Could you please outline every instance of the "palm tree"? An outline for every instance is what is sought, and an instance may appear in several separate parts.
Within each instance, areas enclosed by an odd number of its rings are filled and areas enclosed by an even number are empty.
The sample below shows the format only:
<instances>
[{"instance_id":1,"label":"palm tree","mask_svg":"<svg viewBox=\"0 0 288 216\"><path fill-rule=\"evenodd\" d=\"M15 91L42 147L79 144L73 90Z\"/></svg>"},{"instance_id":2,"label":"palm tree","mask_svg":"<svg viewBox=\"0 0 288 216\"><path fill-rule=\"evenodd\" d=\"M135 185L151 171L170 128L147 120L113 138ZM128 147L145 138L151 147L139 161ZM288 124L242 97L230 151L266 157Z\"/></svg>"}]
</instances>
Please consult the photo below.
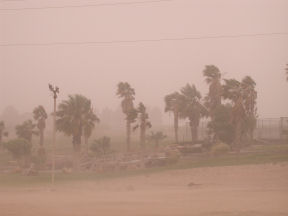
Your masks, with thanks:
<instances>
[{"instance_id":1,"label":"palm tree","mask_svg":"<svg viewBox=\"0 0 288 216\"><path fill-rule=\"evenodd\" d=\"M244 134L249 134L250 142L253 138L253 135L256 124L256 114L257 116L256 103L257 93L255 89L256 83L251 77L247 76L240 82L234 79L224 80L225 84L223 86L223 93L222 95L224 99L228 99L232 101L233 105L232 112L231 121L235 128L235 135L234 144L237 150L239 151L241 147L241 139Z\"/></svg>"},{"instance_id":2,"label":"palm tree","mask_svg":"<svg viewBox=\"0 0 288 216\"><path fill-rule=\"evenodd\" d=\"M190 122L190 125L192 140L193 143L197 141L198 139L198 128L200 121L201 117L202 117L208 114L208 112L205 107L201 104L200 99L201 101L201 96L200 92L196 89L195 85L192 85L188 84L180 90L185 99L185 103L183 108L180 113L180 117L184 118L188 118Z\"/></svg>"},{"instance_id":3,"label":"palm tree","mask_svg":"<svg viewBox=\"0 0 288 216\"><path fill-rule=\"evenodd\" d=\"M75 155L75 168L78 169L79 167L79 158L81 150L81 140L84 130L85 132L85 126L87 130L89 124L94 123L97 119L93 114L91 106L91 101L82 95L77 94L75 95L70 95L68 99L61 102L58 107L58 111L56 113L57 118L56 122L57 130L69 136L72 136L72 142ZM89 121L88 118L86 118L89 117Z\"/></svg>"},{"instance_id":4,"label":"palm tree","mask_svg":"<svg viewBox=\"0 0 288 216\"><path fill-rule=\"evenodd\" d=\"M166 138L167 136L163 134L164 133L159 131L157 132L153 132L153 130L149 136L148 135L148 140L154 142L155 144L156 151L159 147L159 144L162 140Z\"/></svg>"},{"instance_id":5,"label":"palm tree","mask_svg":"<svg viewBox=\"0 0 288 216\"><path fill-rule=\"evenodd\" d=\"M127 149L128 153L130 151L131 131L131 124L136 121L137 115L137 111L134 107L133 103L135 94L135 90L132 88L131 87L129 83L125 82L120 82L118 85L117 93L116 93L120 98L124 98L123 99L121 103L122 111L126 116L126 141Z\"/></svg>"},{"instance_id":6,"label":"palm tree","mask_svg":"<svg viewBox=\"0 0 288 216\"><path fill-rule=\"evenodd\" d=\"M249 76L247 76L243 78L241 82L241 86L243 93L243 102L246 114L246 125L247 129L246 129L248 133L250 141L252 141L254 138L254 131L256 126L257 116L257 109L256 105L257 95L257 91L255 90L256 86L256 82Z\"/></svg>"},{"instance_id":7,"label":"palm tree","mask_svg":"<svg viewBox=\"0 0 288 216\"><path fill-rule=\"evenodd\" d=\"M29 161L31 161L31 155L32 145L27 139L19 138L20 139L16 139L10 140L4 144L6 149L10 152L14 159L18 162L18 166L21 168L27 167L29 165Z\"/></svg>"},{"instance_id":8,"label":"palm tree","mask_svg":"<svg viewBox=\"0 0 288 216\"><path fill-rule=\"evenodd\" d=\"M240 89L241 83L235 79L224 79L224 84L222 88L222 97L226 100L231 100L235 104L240 95Z\"/></svg>"},{"instance_id":9,"label":"palm tree","mask_svg":"<svg viewBox=\"0 0 288 216\"><path fill-rule=\"evenodd\" d=\"M166 95L164 99L165 103L165 112L172 112L174 116L174 128L175 138L175 142L178 143L178 129L179 115L185 104L185 97L179 93L178 92L174 92L174 93L167 95Z\"/></svg>"},{"instance_id":10,"label":"palm tree","mask_svg":"<svg viewBox=\"0 0 288 216\"><path fill-rule=\"evenodd\" d=\"M5 129L5 125L4 121L0 121L0 150L2 146L2 139L5 135L6 138L8 135L8 133Z\"/></svg>"},{"instance_id":11,"label":"palm tree","mask_svg":"<svg viewBox=\"0 0 288 216\"><path fill-rule=\"evenodd\" d=\"M139 115L139 124L138 124L132 129L137 130L135 129L140 128L140 145L142 149L145 149L146 145L146 129L152 127L152 125L150 121L148 121L149 117L148 113L146 112L146 108L142 102L138 105L137 111Z\"/></svg>"},{"instance_id":12,"label":"palm tree","mask_svg":"<svg viewBox=\"0 0 288 216\"><path fill-rule=\"evenodd\" d=\"M212 119L213 117L215 109L221 105L221 96L222 92L221 79L221 73L219 69L216 66L212 65L206 65L205 69L203 70L203 74L206 78L207 85L208 83L209 85L209 90L208 94L205 99L206 100L206 104L209 109L211 117Z\"/></svg>"},{"instance_id":13,"label":"palm tree","mask_svg":"<svg viewBox=\"0 0 288 216\"><path fill-rule=\"evenodd\" d=\"M36 131L34 130L36 126L37 125L33 124L32 120L27 120L22 123L23 124L18 125L15 127L18 138L22 138L25 139L31 143L32 141L32 137L33 135L37 135L39 134L38 131Z\"/></svg>"},{"instance_id":14,"label":"palm tree","mask_svg":"<svg viewBox=\"0 0 288 216\"><path fill-rule=\"evenodd\" d=\"M43 106L40 105L34 109L33 112L33 117L37 122L37 127L39 131L40 140L39 145L40 143L40 147L43 147L44 139L44 131L46 126L46 122L45 122L47 118L48 117L46 112Z\"/></svg>"},{"instance_id":15,"label":"palm tree","mask_svg":"<svg viewBox=\"0 0 288 216\"><path fill-rule=\"evenodd\" d=\"M239 152L241 148L241 140L243 133L244 125L246 116L245 109L243 103L243 97L241 93L240 95L232 108L232 125L234 125L235 129L234 148Z\"/></svg>"},{"instance_id":16,"label":"palm tree","mask_svg":"<svg viewBox=\"0 0 288 216\"><path fill-rule=\"evenodd\" d=\"M92 134L93 129L95 128L95 123L99 123L100 121L100 120L95 113L94 113L92 108L90 108L90 110L86 113L85 114L83 120L83 126L84 142L86 147L86 151L88 151L88 140Z\"/></svg>"},{"instance_id":17,"label":"palm tree","mask_svg":"<svg viewBox=\"0 0 288 216\"><path fill-rule=\"evenodd\" d=\"M232 103L231 120L231 122L234 127L234 148L238 150L239 151L240 149L242 133L244 126L246 115L243 103L243 92L241 87L241 83L235 79L225 79L224 82L223 88L222 95L225 100L229 99Z\"/></svg>"}]
</instances>

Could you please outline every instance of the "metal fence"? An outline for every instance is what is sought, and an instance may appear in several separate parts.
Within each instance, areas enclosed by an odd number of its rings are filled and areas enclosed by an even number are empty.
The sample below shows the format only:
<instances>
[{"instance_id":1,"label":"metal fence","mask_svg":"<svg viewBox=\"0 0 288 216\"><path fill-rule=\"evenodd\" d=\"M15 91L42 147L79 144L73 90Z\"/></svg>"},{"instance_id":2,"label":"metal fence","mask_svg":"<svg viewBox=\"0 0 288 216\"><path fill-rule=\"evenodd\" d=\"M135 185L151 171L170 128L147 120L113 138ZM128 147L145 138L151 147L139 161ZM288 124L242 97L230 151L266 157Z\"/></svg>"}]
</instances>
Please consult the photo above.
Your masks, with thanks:
<instances>
[{"instance_id":1,"label":"metal fence","mask_svg":"<svg viewBox=\"0 0 288 216\"><path fill-rule=\"evenodd\" d=\"M256 139L277 140L287 140L288 136L284 131L288 131L288 117L281 117L279 118L265 118L257 119L257 121L256 128L254 132L254 136ZM190 141L191 139L191 134L189 124L187 121L186 123L179 127L179 137L180 141ZM201 121L198 130L198 135L200 140L203 140L208 134L208 129L207 127L208 121Z\"/></svg>"},{"instance_id":2,"label":"metal fence","mask_svg":"<svg viewBox=\"0 0 288 216\"><path fill-rule=\"evenodd\" d=\"M288 130L288 117L282 117L280 118L271 118L259 119L257 120L257 124L255 132L255 137L257 137L259 139L269 139L278 140L278 139L282 140L287 138L287 134L286 136L284 132Z\"/></svg>"}]
</instances>

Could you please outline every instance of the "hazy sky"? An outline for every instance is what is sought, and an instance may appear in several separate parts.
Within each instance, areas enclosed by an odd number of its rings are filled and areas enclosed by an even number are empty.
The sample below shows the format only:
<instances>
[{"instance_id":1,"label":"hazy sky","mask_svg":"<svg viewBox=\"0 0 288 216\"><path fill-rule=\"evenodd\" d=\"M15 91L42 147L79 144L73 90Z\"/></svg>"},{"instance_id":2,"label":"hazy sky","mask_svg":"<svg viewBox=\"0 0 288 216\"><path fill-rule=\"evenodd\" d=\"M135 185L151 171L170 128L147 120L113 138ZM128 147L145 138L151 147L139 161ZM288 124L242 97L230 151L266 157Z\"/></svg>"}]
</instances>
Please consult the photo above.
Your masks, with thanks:
<instances>
[{"instance_id":1,"label":"hazy sky","mask_svg":"<svg viewBox=\"0 0 288 216\"><path fill-rule=\"evenodd\" d=\"M13 105L22 112L28 112L41 103L50 111L52 107L52 98L48 90L48 83L57 84L61 89L60 100L65 99L68 94L80 93L92 99L94 106L99 109L118 106L120 101L115 95L117 82L126 80L136 89L136 102L141 101L150 106L164 107L163 97L188 83L194 83L204 96L208 89L201 72L206 64L215 64L225 74L225 78L241 78L249 74L256 80L258 93L258 108L260 117L271 117L288 116L288 102L287 98L288 84L285 80L285 67L288 62L288 35L283 36L274 36L176 41L109 44L105 44L5 47L0 46L1 59L0 64L0 113L7 105ZM0 43L41 43L152 39L180 37L247 34L277 32L288 32L288 0L176 0L169 2L118 6L12 11L0 11ZM72 5L127 1L125 0L55 1L33 0L29 1L1 0L0 8L6 8Z\"/></svg>"}]
</instances>

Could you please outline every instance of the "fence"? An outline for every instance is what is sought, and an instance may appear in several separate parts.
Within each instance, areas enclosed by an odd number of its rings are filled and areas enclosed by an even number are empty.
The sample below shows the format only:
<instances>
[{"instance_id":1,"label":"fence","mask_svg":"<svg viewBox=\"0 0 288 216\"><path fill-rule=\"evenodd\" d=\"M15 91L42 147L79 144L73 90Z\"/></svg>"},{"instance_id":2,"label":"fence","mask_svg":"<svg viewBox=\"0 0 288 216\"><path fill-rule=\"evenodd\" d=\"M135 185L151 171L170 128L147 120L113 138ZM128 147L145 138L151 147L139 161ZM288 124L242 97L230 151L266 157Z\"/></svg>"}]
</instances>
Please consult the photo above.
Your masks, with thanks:
<instances>
[{"instance_id":1,"label":"fence","mask_svg":"<svg viewBox=\"0 0 288 216\"><path fill-rule=\"evenodd\" d=\"M287 138L287 136L284 132L288 130L288 117L283 117L279 118L271 118L259 119L257 120L257 124L255 132L255 137L259 138L257 139L262 139L283 140Z\"/></svg>"},{"instance_id":2,"label":"fence","mask_svg":"<svg viewBox=\"0 0 288 216\"><path fill-rule=\"evenodd\" d=\"M287 131L288 133L288 117L282 117L280 118L265 118L257 119L257 121L256 128L254 132L254 136L256 139L277 140L286 140L288 134L284 132ZM180 126L179 129L179 140L182 141L190 141L191 139L191 134L188 121L186 123ZM207 132L207 127L208 121L201 121L198 130L198 135L200 140L203 140L208 135Z\"/></svg>"}]
</instances>

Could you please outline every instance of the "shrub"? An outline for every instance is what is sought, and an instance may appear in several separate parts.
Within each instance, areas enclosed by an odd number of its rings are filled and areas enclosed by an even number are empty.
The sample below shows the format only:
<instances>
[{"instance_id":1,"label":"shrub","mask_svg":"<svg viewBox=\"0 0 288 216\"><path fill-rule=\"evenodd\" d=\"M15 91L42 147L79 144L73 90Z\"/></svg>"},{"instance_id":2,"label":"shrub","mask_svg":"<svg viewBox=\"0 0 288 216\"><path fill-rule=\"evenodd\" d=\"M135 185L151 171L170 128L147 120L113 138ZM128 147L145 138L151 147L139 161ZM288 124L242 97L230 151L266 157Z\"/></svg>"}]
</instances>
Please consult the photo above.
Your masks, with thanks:
<instances>
[{"instance_id":1,"label":"shrub","mask_svg":"<svg viewBox=\"0 0 288 216\"><path fill-rule=\"evenodd\" d=\"M18 162L20 166L24 166L27 165L28 160L31 154L32 144L28 141L24 139L13 139L15 140L11 140L5 143L4 142L4 146L12 155Z\"/></svg>"},{"instance_id":2,"label":"shrub","mask_svg":"<svg viewBox=\"0 0 288 216\"><path fill-rule=\"evenodd\" d=\"M231 113L232 109L231 105L220 105L215 111L213 120L211 120L208 124L209 134L215 137L220 140L220 141L231 145L233 142L235 138L235 129L231 122Z\"/></svg>"},{"instance_id":3,"label":"shrub","mask_svg":"<svg viewBox=\"0 0 288 216\"><path fill-rule=\"evenodd\" d=\"M105 137L100 138L96 140L91 144L90 149L92 152L98 156L103 156L111 152L110 144L111 140L109 137L103 136Z\"/></svg>"},{"instance_id":4,"label":"shrub","mask_svg":"<svg viewBox=\"0 0 288 216\"><path fill-rule=\"evenodd\" d=\"M229 152L230 150L230 146L224 143L217 143L216 145L212 146L211 151L212 155L216 155L216 156L225 154Z\"/></svg>"}]
</instances>

